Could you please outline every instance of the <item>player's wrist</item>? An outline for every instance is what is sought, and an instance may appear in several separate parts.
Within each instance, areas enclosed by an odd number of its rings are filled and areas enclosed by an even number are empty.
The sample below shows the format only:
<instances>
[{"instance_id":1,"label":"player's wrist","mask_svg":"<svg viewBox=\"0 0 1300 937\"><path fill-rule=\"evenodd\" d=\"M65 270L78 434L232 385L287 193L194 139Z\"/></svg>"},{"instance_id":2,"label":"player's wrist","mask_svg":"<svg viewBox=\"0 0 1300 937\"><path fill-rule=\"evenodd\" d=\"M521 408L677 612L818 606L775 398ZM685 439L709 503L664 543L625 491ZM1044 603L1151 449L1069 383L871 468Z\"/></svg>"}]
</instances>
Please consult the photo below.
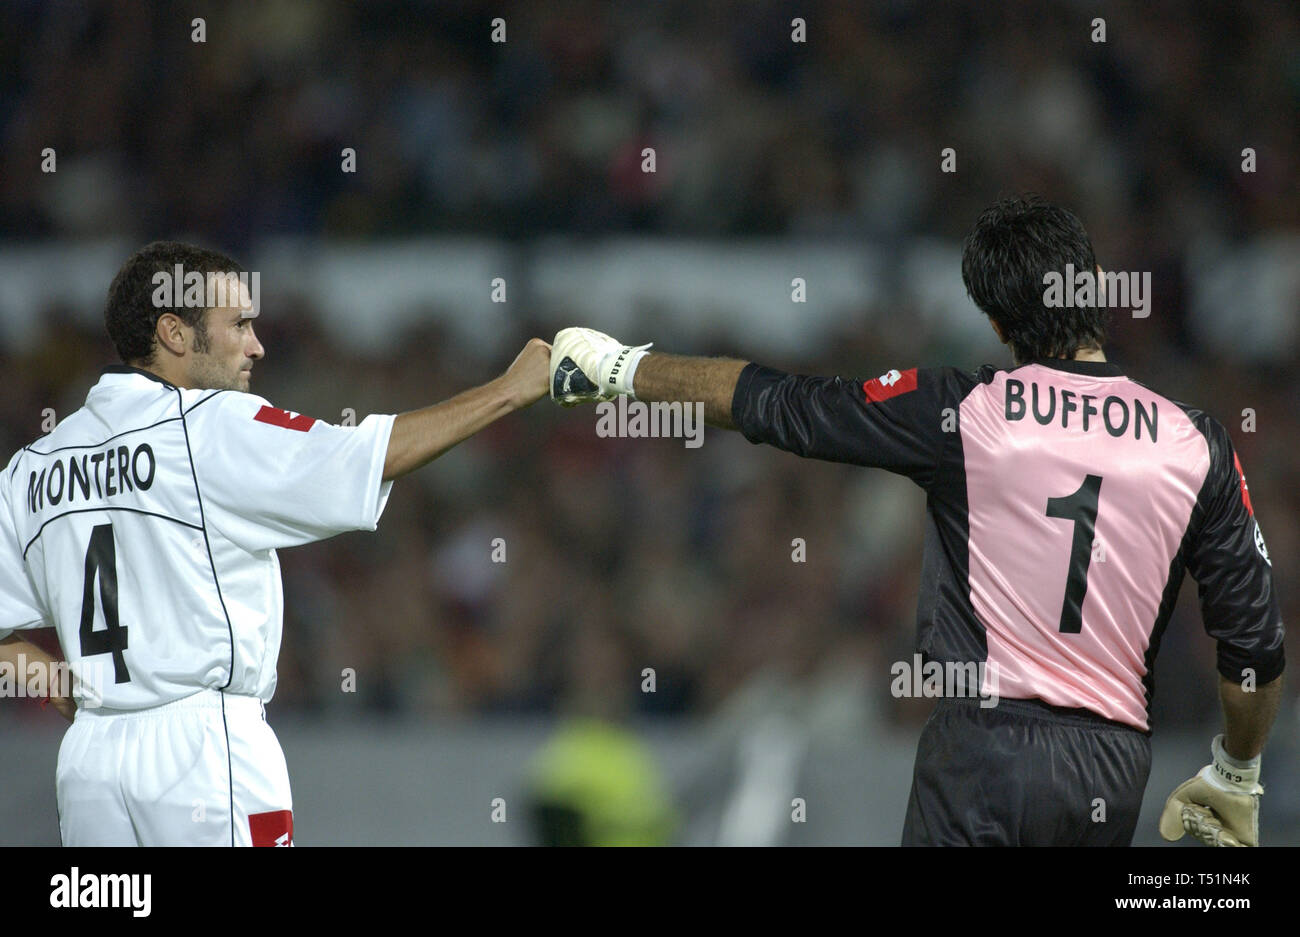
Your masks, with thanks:
<instances>
[{"instance_id":1,"label":"player's wrist","mask_svg":"<svg viewBox=\"0 0 1300 937\"><path fill-rule=\"evenodd\" d=\"M1227 753L1222 744L1224 736L1220 734L1213 739L1211 746L1212 762L1201 771L1204 778L1216 787L1227 792L1253 794L1262 793L1262 788L1259 784L1261 761L1260 754L1249 760L1237 759Z\"/></svg>"},{"instance_id":2,"label":"player's wrist","mask_svg":"<svg viewBox=\"0 0 1300 937\"><path fill-rule=\"evenodd\" d=\"M1261 754L1248 759L1237 758L1229 753L1226 744L1226 734L1220 734L1212 741L1212 753L1219 755L1227 764L1235 768L1242 769L1258 768L1261 760Z\"/></svg>"},{"instance_id":3,"label":"player's wrist","mask_svg":"<svg viewBox=\"0 0 1300 937\"><path fill-rule=\"evenodd\" d=\"M648 354L648 345L641 346L619 346L611 350L603 360L600 369L601 385L606 391L636 398L633 383L635 373L641 360Z\"/></svg>"},{"instance_id":4,"label":"player's wrist","mask_svg":"<svg viewBox=\"0 0 1300 937\"><path fill-rule=\"evenodd\" d=\"M527 389L508 372L488 382L485 386L494 405L502 413L508 413L523 408L537 398L529 398Z\"/></svg>"}]
</instances>

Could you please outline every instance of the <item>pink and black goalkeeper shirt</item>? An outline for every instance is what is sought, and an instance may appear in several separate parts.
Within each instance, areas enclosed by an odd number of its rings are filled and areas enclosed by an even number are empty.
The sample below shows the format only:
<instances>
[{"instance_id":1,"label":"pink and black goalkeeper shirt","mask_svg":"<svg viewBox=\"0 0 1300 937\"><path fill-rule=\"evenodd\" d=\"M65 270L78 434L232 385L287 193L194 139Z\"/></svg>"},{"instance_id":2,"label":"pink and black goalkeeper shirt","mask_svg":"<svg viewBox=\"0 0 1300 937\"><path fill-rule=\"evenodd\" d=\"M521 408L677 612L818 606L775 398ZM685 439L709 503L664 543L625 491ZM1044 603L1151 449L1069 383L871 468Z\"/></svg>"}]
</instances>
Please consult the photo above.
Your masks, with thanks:
<instances>
[{"instance_id":1,"label":"pink and black goalkeeper shirt","mask_svg":"<svg viewBox=\"0 0 1300 937\"><path fill-rule=\"evenodd\" d=\"M1238 460L1225 427L1203 411L1162 396L1124 375L1114 363L1053 359L1035 361L1006 372L986 365L973 374L952 368L911 369L864 381L791 375L750 363L740 375L732 406L733 423L752 442L772 445L805 457L881 468L908 476L927 492L927 520L917 627L918 650L930 661L985 664L984 679L1001 698L1037 699L1061 707L1082 708L1147 732L1155 657L1186 571L1197 581L1205 628L1217 642L1217 670L1232 682L1271 683L1284 669L1284 628L1272 584L1271 567Z\"/></svg>"}]
</instances>

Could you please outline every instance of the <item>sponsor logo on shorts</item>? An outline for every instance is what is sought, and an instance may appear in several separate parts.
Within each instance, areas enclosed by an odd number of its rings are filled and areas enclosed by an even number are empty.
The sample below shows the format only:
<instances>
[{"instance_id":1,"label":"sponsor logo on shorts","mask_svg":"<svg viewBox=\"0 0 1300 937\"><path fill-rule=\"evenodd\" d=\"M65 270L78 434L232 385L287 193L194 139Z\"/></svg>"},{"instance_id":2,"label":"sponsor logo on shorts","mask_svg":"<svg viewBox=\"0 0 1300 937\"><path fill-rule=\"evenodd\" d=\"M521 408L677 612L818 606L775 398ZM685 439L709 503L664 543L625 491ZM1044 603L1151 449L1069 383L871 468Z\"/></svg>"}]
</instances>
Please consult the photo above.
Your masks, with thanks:
<instances>
[{"instance_id":1,"label":"sponsor logo on shorts","mask_svg":"<svg viewBox=\"0 0 1300 937\"><path fill-rule=\"evenodd\" d=\"M253 847L293 846L293 823L292 812L288 810L279 810L252 814L248 818L251 838Z\"/></svg>"}]
</instances>

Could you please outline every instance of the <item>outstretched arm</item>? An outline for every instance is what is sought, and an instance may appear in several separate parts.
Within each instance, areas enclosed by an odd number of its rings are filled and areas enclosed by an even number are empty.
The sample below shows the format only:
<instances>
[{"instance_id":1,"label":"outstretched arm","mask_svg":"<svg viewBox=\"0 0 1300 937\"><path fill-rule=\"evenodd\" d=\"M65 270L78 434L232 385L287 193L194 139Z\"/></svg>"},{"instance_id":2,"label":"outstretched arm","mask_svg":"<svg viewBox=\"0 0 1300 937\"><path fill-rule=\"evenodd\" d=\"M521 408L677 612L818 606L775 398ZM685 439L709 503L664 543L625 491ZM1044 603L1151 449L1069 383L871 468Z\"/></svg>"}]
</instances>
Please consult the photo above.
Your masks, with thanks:
<instances>
[{"instance_id":1,"label":"outstretched arm","mask_svg":"<svg viewBox=\"0 0 1300 937\"><path fill-rule=\"evenodd\" d=\"M550 344L534 337L524 348L504 374L486 384L473 388L435 405L400 414L395 419L389 440L383 474L384 481L397 478L423 466L501 417L531 404L547 393L549 368Z\"/></svg>"},{"instance_id":2,"label":"outstretched arm","mask_svg":"<svg viewBox=\"0 0 1300 937\"><path fill-rule=\"evenodd\" d=\"M944 413L959 404L965 386L954 369L892 370L871 381L789 374L738 359L687 357L648 352L649 345L629 346L593 329L574 327L557 332L551 356L552 398L565 407L626 394L645 401L703 402L705 421L716 427L740 431L751 443L767 444L806 458L880 467L912 478L925 489L932 483L941 450L951 435L945 430Z\"/></svg>"},{"instance_id":3,"label":"outstretched arm","mask_svg":"<svg viewBox=\"0 0 1300 937\"><path fill-rule=\"evenodd\" d=\"M736 359L693 357L654 353L640 359L634 375L634 388L637 399L648 401L669 401L704 402L704 420L711 425L725 429L736 429L732 419L732 404L739 377L748 362Z\"/></svg>"}]
</instances>

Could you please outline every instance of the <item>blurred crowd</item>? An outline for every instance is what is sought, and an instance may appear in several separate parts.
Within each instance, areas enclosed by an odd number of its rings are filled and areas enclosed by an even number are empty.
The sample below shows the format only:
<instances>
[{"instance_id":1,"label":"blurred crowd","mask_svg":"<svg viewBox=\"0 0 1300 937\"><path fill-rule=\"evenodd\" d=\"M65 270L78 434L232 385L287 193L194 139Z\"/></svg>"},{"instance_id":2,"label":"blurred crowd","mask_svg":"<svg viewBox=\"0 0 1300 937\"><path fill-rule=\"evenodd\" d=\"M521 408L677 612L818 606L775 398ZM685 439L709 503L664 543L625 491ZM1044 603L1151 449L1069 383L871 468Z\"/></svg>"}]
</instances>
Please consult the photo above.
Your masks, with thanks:
<instances>
[{"instance_id":1,"label":"blurred crowd","mask_svg":"<svg viewBox=\"0 0 1300 937\"><path fill-rule=\"evenodd\" d=\"M349 3L342 0L246 0L175 5L122 2L17 2L0 5L0 231L11 237L132 233L144 240L194 230L236 251L254 238L286 232L358 237L461 229L515 238L552 230L678 234L829 233L884 237L919 233L958 236L989 198L988 183L1052 193L1057 201L1085 209L1095 239L1124 255L1143 245L1178 252L1198 233L1225 237L1300 222L1299 12L1285 1L1156 0L1140 4L1040 3L697 0L693 2L607 3L597 0ZM40 180L40 153L50 146L59 157L57 180ZM955 151L956 173L936 173L945 148ZM642 173L642 149L656 150L657 172ZM341 172L344 147L356 151L356 173ZM1246 147L1257 153L1257 172L1240 172ZM791 41L795 16L805 21L807 42ZM205 43L192 42L194 17L204 18ZM491 42L493 19L504 19L505 42Z\"/></svg>"},{"instance_id":2,"label":"blurred crowd","mask_svg":"<svg viewBox=\"0 0 1300 937\"><path fill-rule=\"evenodd\" d=\"M186 4L14 2L0 9L0 238L196 237L234 252L275 234L352 238L465 231L513 239L556 233L600 235L960 237L993 196L1036 189L1083 213L1100 255L1131 257L1130 269L1177 267L1194 239L1300 229L1299 15L1294 4L1158 1L1112 9L1066 4L760 2L367 4L277 1ZM679 716L706 713L762 671L797 680L847 673L888 719L913 720L919 709L888 696L889 663L911 657L924 498L909 482L880 473L806 462L710 429L699 451L672 440L598 439L592 410L562 411L545 401L494 426L395 488L377 534L354 533L282 554L287 613L276 704L311 711L637 714ZM1294 364L1254 367L1187 340L1185 295L1174 289L1148 329L1119 322L1114 351L1146 383L1218 414L1238 445L1269 545L1288 621L1297 621L1300 544L1300 377ZM332 421L422 406L492 376L509 362L443 352L436 325L415 328L390 356L362 357L329 341L303 305L276 310L257 326L269 356L252 389L281 406ZM65 309L46 309L44 338L31 350L0 349L0 439L5 457L41 433L44 410L73 411L113 350ZM938 341L918 355L904 328L911 309L864 308L820 358L764 362L788 369L869 377L896 364L979 366ZM1168 631L1157 667L1156 719L1197 724L1214 716L1213 652L1189 588ZM518 340L567 324L560 309L537 309ZM682 349L655 335L670 350L745 355L744 345ZM42 148L55 148L58 173L40 174ZM791 17L806 19L808 42L791 43ZM956 151L956 174L936 171L945 147ZM1241 173L1242 148L1257 150L1258 172ZM491 18L505 18L506 43L490 43ZM657 172L641 172L643 147L656 148ZM356 149L356 174L340 171L345 147ZM1106 43L1092 42L1094 16L1105 17ZM340 692L346 667L356 671L356 694ZM196 16L205 18L206 44L190 40ZM1242 431L1242 409L1256 410L1256 431ZM806 543L806 562L791 561L797 537Z\"/></svg>"}]
</instances>

